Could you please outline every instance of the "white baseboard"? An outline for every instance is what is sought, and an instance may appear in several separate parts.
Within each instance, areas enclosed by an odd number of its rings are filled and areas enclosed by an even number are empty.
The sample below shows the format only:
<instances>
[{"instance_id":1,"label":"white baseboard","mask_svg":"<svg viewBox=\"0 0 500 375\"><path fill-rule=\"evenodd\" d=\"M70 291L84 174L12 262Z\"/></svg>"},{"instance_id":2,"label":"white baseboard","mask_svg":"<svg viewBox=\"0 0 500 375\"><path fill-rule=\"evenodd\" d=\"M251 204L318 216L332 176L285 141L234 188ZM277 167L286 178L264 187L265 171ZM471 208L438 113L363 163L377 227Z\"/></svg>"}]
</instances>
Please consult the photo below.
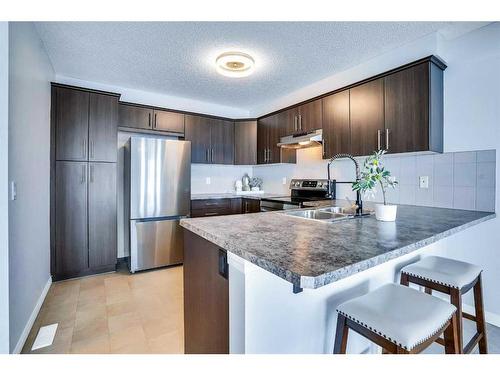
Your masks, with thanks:
<instances>
[{"instance_id":1,"label":"white baseboard","mask_svg":"<svg viewBox=\"0 0 500 375\"><path fill-rule=\"evenodd\" d=\"M495 326L500 327L500 315L491 312L485 311L485 318L486 322ZM474 315L475 315L475 307L467 304L462 304L462 310L467 313Z\"/></svg>"},{"instance_id":2,"label":"white baseboard","mask_svg":"<svg viewBox=\"0 0 500 375\"><path fill-rule=\"evenodd\" d=\"M26 341L36 319L44 301L52 283L53 282L50 276L39 298L21 335L14 349L13 354L17 354L21 353L23 347Z\"/></svg>"}]
</instances>

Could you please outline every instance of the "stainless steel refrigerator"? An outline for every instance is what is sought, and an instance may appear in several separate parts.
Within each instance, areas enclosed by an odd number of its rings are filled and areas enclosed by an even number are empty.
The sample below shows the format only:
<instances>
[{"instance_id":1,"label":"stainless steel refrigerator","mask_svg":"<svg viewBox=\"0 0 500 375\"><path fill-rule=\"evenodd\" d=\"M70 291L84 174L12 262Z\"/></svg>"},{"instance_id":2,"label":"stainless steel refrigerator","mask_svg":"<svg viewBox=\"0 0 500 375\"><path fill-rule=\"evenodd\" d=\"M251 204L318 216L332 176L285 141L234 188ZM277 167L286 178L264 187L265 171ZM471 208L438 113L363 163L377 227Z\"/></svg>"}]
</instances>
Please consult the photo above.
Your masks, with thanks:
<instances>
[{"instance_id":1,"label":"stainless steel refrigerator","mask_svg":"<svg viewBox=\"0 0 500 375\"><path fill-rule=\"evenodd\" d=\"M182 263L183 259L183 233L178 221L182 218L187 217L190 211L191 157L191 143L186 141L168 140L163 138L141 137L132 136L125 147L125 204L128 220L130 252L129 267L131 272Z\"/></svg>"}]
</instances>

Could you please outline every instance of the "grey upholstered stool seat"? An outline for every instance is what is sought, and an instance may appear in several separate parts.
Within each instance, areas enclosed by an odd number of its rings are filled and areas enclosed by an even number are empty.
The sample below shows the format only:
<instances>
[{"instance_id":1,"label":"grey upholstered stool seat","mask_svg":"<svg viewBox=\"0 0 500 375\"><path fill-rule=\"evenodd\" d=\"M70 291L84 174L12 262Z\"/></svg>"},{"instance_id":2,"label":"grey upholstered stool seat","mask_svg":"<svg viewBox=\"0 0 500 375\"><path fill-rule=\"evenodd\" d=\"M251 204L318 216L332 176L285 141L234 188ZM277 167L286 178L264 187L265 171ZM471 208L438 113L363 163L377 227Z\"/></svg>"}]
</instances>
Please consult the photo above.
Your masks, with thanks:
<instances>
[{"instance_id":1,"label":"grey upholstered stool seat","mask_svg":"<svg viewBox=\"0 0 500 375\"><path fill-rule=\"evenodd\" d=\"M460 289L470 284L478 277L482 270L478 266L468 263L456 260L435 256L429 256L417 262L404 267L401 271L403 273L450 287Z\"/></svg>"},{"instance_id":2,"label":"grey upholstered stool seat","mask_svg":"<svg viewBox=\"0 0 500 375\"><path fill-rule=\"evenodd\" d=\"M482 289L482 271L480 267L469 263L436 256L429 256L417 262L404 267L401 271L401 284L408 286L411 284L416 284L425 288L425 292L429 294L436 291L450 295L450 302L456 307L458 339L460 347L460 353L470 353L477 344L481 354L487 354L487 338L484 311ZM463 328L462 317L476 322L476 333L464 347L463 341ZM473 288L475 312L475 316L462 311L462 295L466 293ZM444 344L444 340L438 338L437 343Z\"/></svg>"},{"instance_id":3,"label":"grey upholstered stool seat","mask_svg":"<svg viewBox=\"0 0 500 375\"><path fill-rule=\"evenodd\" d=\"M395 284L387 284L373 291L342 304L337 308L337 312L342 316L364 327L409 352L421 344L427 341L447 327L455 313L456 309L453 305L436 297L428 295L407 287Z\"/></svg>"}]
</instances>

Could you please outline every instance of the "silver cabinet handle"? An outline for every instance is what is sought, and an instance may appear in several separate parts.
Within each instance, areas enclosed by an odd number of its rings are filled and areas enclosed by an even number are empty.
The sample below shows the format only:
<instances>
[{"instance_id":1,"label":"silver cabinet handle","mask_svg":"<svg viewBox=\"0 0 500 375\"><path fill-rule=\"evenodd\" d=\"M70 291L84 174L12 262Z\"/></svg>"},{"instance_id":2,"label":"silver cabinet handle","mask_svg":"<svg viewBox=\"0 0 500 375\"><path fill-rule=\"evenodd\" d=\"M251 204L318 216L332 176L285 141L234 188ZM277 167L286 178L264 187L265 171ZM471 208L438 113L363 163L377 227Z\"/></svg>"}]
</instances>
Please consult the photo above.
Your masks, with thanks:
<instances>
[{"instance_id":1,"label":"silver cabinet handle","mask_svg":"<svg viewBox=\"0 0 500 375\"><path fill-rule=\"evenodd\" d=\"M213 163L214 157L214 150L215 149L211 148L211 163Z\"/></svg>"},{"instance_id":2,"label":"silver cabinet handle","mask_svg":"<svg viewBox=\"0 0 500 375\"><path fill-rule=\"evenodd\" d=\"M85 159L87 156L87 141L85 138L83 141L83 158Z\"/></svg>"},{"instance_id":3,"label":"silver cabinet handle","mask_svg":"<svg viewBox=\"0 0 500 375\"><path fill-rule=\"evenodd\" d=\"M382 149L381 148L381 130L377 130L377 138L378 150Z\"/></svg>"},{"instance_id":4,"label":"silver cabinet handle","mask_svg":"<svg viewBox=\"0 0 500 375\"><path fill-rule=\"evenodd\" d=\"M82 165L81 170L82 168L81 181L82 184L85 183L86 177L85 165Z\"/></svg>"},{"instance_id":5,"label":"silver cabinet handle","mask_svg":"<svg viewBox=\"0 0 500 375\"><path fill-rule=\"evenodd\" d=\"M389 150L389 135L390 129L386 129L385 132L386 143L385 147L386 145L385 149L388 150Z\"/></svg>"},{"instance_id":6,"label":"silver cabinet handle","mask_svg":"<svg viewBox=\"0 0 500 375\"><path fill-rule=\"evenodd\" d=\"M271 149L268 149L268 162L271 162Z\"/></svg>"},{"instance_id":7,"label":"silver cabinet handle","mask_svg":"<svg viewBox=\"0 0 500 375\"><path fill-rule=\"evenodd\" d=\"M153 128L156 129L157 125L157 115L155 112L154 117L154 121Z\"/></svg>"},{"instance_id":8,"label":"silver cabinet handle","mask_svg":"<svg viewBox=\"0 0 500 375\"><path fill-rule=\"evenodd\" d=\"M297 116L299 117L299 130L302 130L302 119L301 115Z\"/></svg>"},{"instance_id":9,"label":"silver cabinet handle","mask_svg":"<svg viewBox=\"0 0 500 375\"><path fill-rule=\"evenodd\" d=\"M90 170L90 175L89 177L90 183L93 183L94 179L94 166L92 165L89 166Z\"/></svg>"},{"instance_id":10,"label":"silver cabinet handle","mask_svg":"<svg viewBox=\"0 0 500 375\"><path fill-rule=\"evenodd\" d=\"M268 162L267 161L267 150L265 149L263 149L264 157L264 163Z\"/></svg>"},{"instance_id":11,"label":"silver cabinet handle","mask_svg":"<svg viewBox=\"0 0 500 375\"><path fill-rule=\"evenodd\" d=\"M294 116L294 131L297 131L298 129L298 120L297 116Z\"/></svg>"},{"instance_id":12,"label":"silver cabinet handle","mask_svg":"<svg viewBox=\"0 0 500 375\"><path fill-rule=\"evenodd\" d=\"M209 152L210 152L208 147L206 150L206 161L209 162Z\"/></svg>"},{"instance_id":13,"label":"silver cabinet handle","mask_svg":"<svg viewBox=\"0 0 500 375\"><path fill-rule=\"evenodd\" d=\"M93 160L94 156L94 141L90 141L90 156Z\"/></svg>"},{"instance_id":14,"label":"silver cabinet handle","mask_svg":"<svg viewBox=\"0 0 500 375\"><path fill-rule=\"evenodd\" d=\"M151 113L148 113L148 127L152 128L150 127L152 127L151 124Z\"/></svg>"}]
</instances>

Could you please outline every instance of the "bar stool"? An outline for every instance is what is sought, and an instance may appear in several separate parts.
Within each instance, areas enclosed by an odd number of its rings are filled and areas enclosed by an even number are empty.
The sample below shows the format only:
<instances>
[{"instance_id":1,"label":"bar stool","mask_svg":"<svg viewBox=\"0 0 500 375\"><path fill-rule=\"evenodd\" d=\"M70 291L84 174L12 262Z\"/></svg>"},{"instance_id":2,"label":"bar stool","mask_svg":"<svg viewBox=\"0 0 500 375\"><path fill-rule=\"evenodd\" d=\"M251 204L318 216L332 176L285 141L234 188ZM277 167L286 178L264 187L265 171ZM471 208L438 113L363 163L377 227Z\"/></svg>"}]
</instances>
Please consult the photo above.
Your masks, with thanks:
<instances>
[{"instance_id":1,"label":"bar stool","mask_svg":"<svg viewBox=\"0 0 500 375\"><path fill-rule=\"evenodd\" d=\"M410 354L419 353L430 345L444 332L445 352L449 354L458 354L459 350L456 315L456 308L451 304L436 297L427 295L416 290L396 284L387 284L365 295L355 298L340 305L337 309L338 314L335 340L334 345L334 354L345 354L346 350L349 328L383 348L383 353L402 354Z\"/></svg>"},{"instance_id":2,"label":"bar stool","mask_svg":"<svg viewBox=\"0 0 500 375\"><path fill-rule=\"evenodd\" d=\"M464 262L436 256L429 256L417 262L404 267L401 271L401 284L407 286L412 283L425 287L425 292L432 295L432 290L438 291L450 295L450 302L456 307L457 323L460 347L460 353L470 353L478 343L480 354L487 354L487 341L485 325L482 290L481 275L482 269L475 265ZM463 326L462 317L476 322L476 327L477 331L464 348L463 343ZM475 316L462 311L462 295L473 288L474 295ZM438 338L437 342L443 345L443 340Z\"/></svg>"}]
</instances>

